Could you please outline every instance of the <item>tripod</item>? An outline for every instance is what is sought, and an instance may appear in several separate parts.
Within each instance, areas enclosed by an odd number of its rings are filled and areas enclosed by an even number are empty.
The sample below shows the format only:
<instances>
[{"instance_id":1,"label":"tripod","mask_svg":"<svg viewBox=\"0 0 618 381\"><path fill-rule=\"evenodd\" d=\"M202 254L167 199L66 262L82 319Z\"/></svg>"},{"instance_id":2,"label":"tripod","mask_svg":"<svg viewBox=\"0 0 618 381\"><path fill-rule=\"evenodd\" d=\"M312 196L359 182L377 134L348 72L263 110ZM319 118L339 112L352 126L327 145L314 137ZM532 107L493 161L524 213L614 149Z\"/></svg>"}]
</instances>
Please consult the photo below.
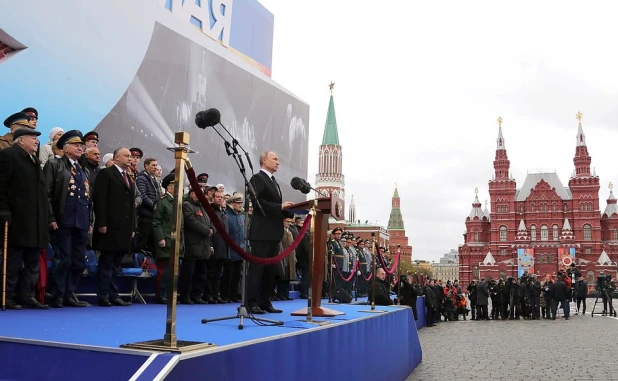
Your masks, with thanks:
<instances>
[{"instance_id":1,"label":"tripod","mask_svg":"<svg viewBox=\"0 0 618 381\"><path fill-rule=\"evenodd\" d=\"M617 315L616 311L613 307L613 304L612 299L610 294L609 296L607 289L603 288L600 292L597 292L597 294L591 315L591 317L594 317L595 313L596 305L597 305L600 293L604 293L602 294L607 300L608 305L609 303L609 313L605 308L605 304L604 307L603 312L599 313L597 311L596 315L608 316L612 316L616 317Z\"/></svg>"},{"instance_id":2,"label":"tripod","mask_svg":"<svg viewBox=\"0 0 618 381\"><path fill-rule=\"evenodd\" d=\"M242 156L239 153L236 147L240 147L244 152L250 167L253 173L253 168L248 154L233 137L225 127L221 125L224 129L233 139L233 144L231 144L213 127L215 131L224 141L226 152L228 155L233 157L245 182L245 190L244 194L245 198L244 212L245 226L245 235L244 239L245 243L245 248L249 249L248 226L249 195L251 195L256 204L255 209L264 215L265 214L257 198L255 191L246 176L246 169L242 160ZM242 270L241 291L241 303L237 310L237 314L235 315L211 319L202 319L200 323L205 324L209 322L221 321L235 319L240 319L238 329L241 330L244 328L244 321L247 317L256 324L264 326L269 325L284 325L283 321L278 321L256 317L251 314L246 307L248 303L247 298L247 288L248 266L247 261L243 260Z\"/></svg>"}]
</instances>

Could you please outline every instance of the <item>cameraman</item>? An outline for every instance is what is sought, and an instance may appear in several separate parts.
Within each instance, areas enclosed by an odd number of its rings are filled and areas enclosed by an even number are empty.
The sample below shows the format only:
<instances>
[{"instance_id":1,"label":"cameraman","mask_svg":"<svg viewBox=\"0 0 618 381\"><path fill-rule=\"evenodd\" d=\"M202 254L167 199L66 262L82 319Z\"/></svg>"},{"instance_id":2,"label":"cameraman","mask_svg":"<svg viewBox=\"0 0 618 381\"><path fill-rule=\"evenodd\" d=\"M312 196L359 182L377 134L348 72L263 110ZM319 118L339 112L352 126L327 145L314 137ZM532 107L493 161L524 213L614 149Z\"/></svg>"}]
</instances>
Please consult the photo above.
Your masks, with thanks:
<instances>
[{"instance_id":1,"label":"cameraman","mask_svg":"<svg viewBox=\"0 0 618 381\"><path fill-rule=\"evenodd\" d=\"M588 295L588 286L586 282L581 275L577 279L574 288L574 293L576 297L577 309L575 315L579 315L580 306L583 301L583 315L585 315L586 309L586 299Z\"/></svg>"},{"instance_id":2,"label":"cameraman","mask_svg":"<svg viewBox=\"0 0 618 381\"><path fill-rule=\"evenodd\" d=\"M470 284L467 286L468 296L471 305L470 309L471 309L472 316L471 320L476 320L476 311L477 293L477 289L476 287L477 285L475 280L472 280Z\"/></svg>"},{"instance_id":3,"label":"cameraman","mask_svg":"<svg viewBox=\"0 0 618 381\"><path fill-rule=\"evenodd\" d=\"M540 306L541 284L537 278L537 274L532 274L530 281L530 297L531 315L531 319L536 319L536 320L540 319L540 312L539 310Z\"/></svg>"},{"instance_id":4,"label":"cameraman","mask_svg":"<svg viewBox=\"0 0 618 381\"><path fill-rule=\"evenodd\" d=\"M572 280L572 300L575 301L577 300L577 292L575 292L576 280L580 279L582 276L581 272L577 269L575 263L571 263L570 267L567 269L567 273L568 277Z\"/></svg>"}]
</instances>

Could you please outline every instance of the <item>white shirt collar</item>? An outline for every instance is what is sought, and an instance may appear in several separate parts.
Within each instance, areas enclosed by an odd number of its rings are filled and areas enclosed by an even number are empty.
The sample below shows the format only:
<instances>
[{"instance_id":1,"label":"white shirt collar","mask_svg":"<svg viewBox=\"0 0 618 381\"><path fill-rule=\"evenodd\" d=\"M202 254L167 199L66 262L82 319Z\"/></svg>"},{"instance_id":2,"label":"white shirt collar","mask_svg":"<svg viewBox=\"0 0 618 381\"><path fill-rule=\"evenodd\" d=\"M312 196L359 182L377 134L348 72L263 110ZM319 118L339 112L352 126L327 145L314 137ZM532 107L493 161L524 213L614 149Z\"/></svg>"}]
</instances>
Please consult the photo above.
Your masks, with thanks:
<instances>
[{"instance_id":1,"label":"white shirt collar","mask_svg":"<svg viewBox=\"0 0 618 381\"><path fill-rule=\"evenodd\" d=\"M260 169L260 170L267 174L270 179L272 180L273 174L271 173L267 170L263 168Z\"/></svg>"},{"instance_id":2,"label":"white shirt collar","mask_svg":"<svg viewBox=\"0 0 618 381\"><path fill-rule=\"evenodd\" d=\"M126 171L124 170L116 164L113 165L118 169L121 174Z\"/></svg>"}]
</instances>

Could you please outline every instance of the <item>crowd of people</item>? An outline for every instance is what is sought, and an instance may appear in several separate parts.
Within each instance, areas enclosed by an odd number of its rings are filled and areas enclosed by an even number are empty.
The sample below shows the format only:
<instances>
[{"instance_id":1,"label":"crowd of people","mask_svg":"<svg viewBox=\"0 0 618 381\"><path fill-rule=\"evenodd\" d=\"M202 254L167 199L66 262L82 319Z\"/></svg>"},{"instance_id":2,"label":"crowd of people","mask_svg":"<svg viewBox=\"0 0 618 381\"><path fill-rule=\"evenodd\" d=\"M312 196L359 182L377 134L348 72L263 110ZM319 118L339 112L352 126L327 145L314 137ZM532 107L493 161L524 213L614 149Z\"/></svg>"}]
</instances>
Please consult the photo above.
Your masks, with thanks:
<instances>
[{"instance_id":1,"label":"crowd of people","mask_svg":"<svg viewBox=\"0 0 618 381\"><path fill-rule=\"evenodd\" d=\"M156 296L157 303L167 303L170 254L172 250L172 235L175 176L173 172L163 176L155 154L145 158L142 149L120 147L102 157L99 150L100 135L94 130L84 134L77 130L65 131L59 127L51 128L48 143L40 145L37 127L39 115L36 109L29 107L8 117L3 123L10 131L0 138L0 219L2 229L8 222L8 240L6 282L6 306L10 309L33 308L40 309L90 306L76 297L80 280L84 274L86 251L92 248L97 254L96 286L98 306L130 306L131 302L121 298L115 280L125 260L134 253L145 253L143 266L153 256L157 271ZM182 262L179 278L179 302L187 304L239 302L242 260L239 254L229 247L199 201L192 188L183 197L180 242ZM210 185L208 173L200 173L197 178L221 225L237 245L245 250L247 237L259 247L263 237L274 231L268 239L275 253L285 250L299 234L304 219L286 212L273 213L269 231L255 234L260 228L250 229L253 218L252 202L245 203L244 192L227 192L223 184ZM270 300L289 300L289 283L308 268L309 236L302 238L301 244L280 264L266 267L273 280L266 281L268 290L260 290L268 299L259 301L262 308L253 308L253 313L278 312L270 305ZM53 252L53 262L47 282L46 297L37 294L42 261L49 247ZM260 156L260 171L271 176L277 170L278 160L274 152L266 152ZM249 267L249 295L263 288L265 275L256 273L258 265ZM262 189L258 197L262 206L270 206L266 191ZM279 201L279 210L283 211L292 203ZM306 296L307 284L300 291ZM245 205L249 206L245 220ZM246 237L246 231L255 236Z\"/></svg>"}]
</instances>

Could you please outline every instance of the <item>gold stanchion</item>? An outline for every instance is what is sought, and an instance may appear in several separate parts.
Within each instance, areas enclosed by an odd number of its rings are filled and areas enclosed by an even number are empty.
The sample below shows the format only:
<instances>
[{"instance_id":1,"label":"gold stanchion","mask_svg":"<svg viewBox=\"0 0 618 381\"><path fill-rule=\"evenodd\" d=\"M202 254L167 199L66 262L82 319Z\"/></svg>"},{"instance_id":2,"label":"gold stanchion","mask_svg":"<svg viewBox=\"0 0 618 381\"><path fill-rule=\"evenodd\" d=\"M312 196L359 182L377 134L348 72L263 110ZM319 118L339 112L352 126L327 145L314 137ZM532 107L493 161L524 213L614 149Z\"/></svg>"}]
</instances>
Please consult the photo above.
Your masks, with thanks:
<instances>
[{"instance_id":1,"label":"gold stanchion","mask_svg":"<svg viewBox=\"0 0 618 381\"><path fill-rule=\"evenodd\" d=\"M4 241L3 250L2 269L3 267L2 276L2 311L6 311L6 271L8 251L8 228L9 224L6 220L4 228Z\"/></svg>"},{"instance_id":2,"label":"gold stanchion","mask_svg":"<svg viewBox=\"0 0 618 381\"><path fill-rule=\"evenodd\" d=\"M400 246L398 243L397 248L397 261L398 259L397 268L397 305L401 305L401 289L402 285L401 278L400 266L401 262L401 255Z\"/></svg>"},{"instance_id":3,"label":"gold stanchion","mask_svg":"<svg viewBox=\"0 0 618 381\"><path fill-rule=\"evenodd\" d=\"M372 235L372 251L371 249L372 257L372 274L371 293L370 300L371 306L371 310L361 310L358 312L379 313L383 313L387 311L381 310L375 310L375 289L377 264L376 245L375 233L371 233Z\"/></svg>"},{"instance_id":4,"label":"gold stanchion","mask_svg":"<svg viewBox=\"0 0 618 381\"><path fill-rule=\"evenodd\" d=\"M168 300L166 319L166 329L163 339L159 339L121 345L121 347L126 348L160 351L185 352L208 348L217 346L212 343L208 343L189 341L177 341L176 328L177 290L178 278L181 229L185 166L191 169L191 163L187 156L191 151L188 146L189 142L189 134L185 132L177 132L175 135L175 142L179 146L167 149L174 152L175 162L175 177L173 217L171 238L172 252L169 259L170 271L170 276L167 289L171 292L171 296Z\"/></svg>"}]
</instances>

